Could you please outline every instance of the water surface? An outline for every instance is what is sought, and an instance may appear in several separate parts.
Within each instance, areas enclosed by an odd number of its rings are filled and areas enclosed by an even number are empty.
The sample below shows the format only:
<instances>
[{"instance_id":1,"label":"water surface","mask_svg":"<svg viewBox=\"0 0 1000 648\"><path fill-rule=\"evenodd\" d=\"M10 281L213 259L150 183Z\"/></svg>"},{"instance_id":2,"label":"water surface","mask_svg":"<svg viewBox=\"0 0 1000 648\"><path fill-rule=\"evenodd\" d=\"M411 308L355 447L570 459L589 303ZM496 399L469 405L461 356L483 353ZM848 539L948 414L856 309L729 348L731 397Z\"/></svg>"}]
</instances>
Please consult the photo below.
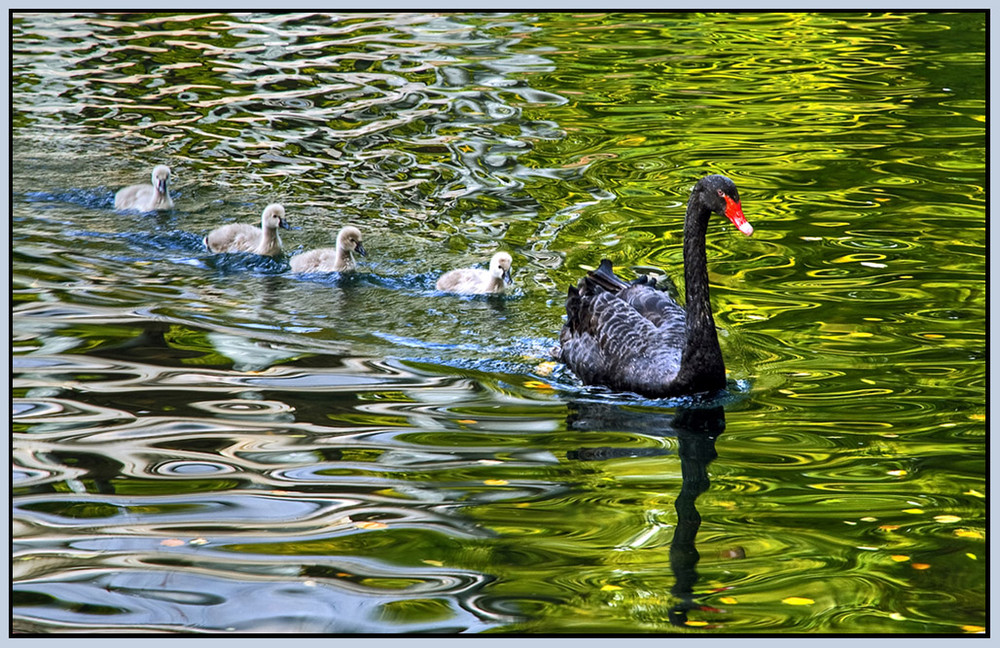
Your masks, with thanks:
<instances>
[{"instance_id":1,"label":"water surface","mask_svg":"<svg viewBox=\"0 0 1000 648\"><path fill-rule=\"evenodd\" d=\"M19 632L380 633L977 633L985 629L985 14L860 13L134 14L15 14L12 20L13 627ZM718 219L707 234L712 297L731 386L712 402L656 401L585 386L549 357L561 327L566 288L606 256L630 278L636 267L658 267L683 286L680 231L689 189L708 172L733 178L755 233L748 239ZM294 230L281 233L288 253L330 245L342 223L361 226L369 253L354 275L295 275L284 260L205 252L200 239L221 222L257 222L264 205L283 202ZM515 289L501 298L457 297L435 291L436 276L453 266L484 265L497 248L514 256ZM173 168L174 211L147 214L114 212L112 196L162 162Z\"/></svg>"}]
</instances>

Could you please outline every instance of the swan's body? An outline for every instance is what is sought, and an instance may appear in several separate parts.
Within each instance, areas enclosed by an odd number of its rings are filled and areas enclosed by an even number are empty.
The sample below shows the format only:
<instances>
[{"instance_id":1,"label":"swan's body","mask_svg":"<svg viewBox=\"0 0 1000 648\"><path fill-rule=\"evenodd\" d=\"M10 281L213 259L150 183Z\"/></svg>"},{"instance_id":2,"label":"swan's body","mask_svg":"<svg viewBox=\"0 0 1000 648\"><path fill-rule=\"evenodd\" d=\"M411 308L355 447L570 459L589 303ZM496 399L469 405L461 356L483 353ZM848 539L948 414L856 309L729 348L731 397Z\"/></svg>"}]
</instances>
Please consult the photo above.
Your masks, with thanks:
<instances>
[{"instance_id":1,"label":"swan's body","mask_svg":"<svg viewBox=\"0 0 1000 648\"><path fill-rule=\"evenodd\" d=\"M290 260L291 271L300 273L317 272L342 272L353 271L356 266L352 253L356 251L363 256L367 255L362 243L362 236L360 230L353 226L345 226L338 234L336 248L320 248L292 256Z\"/></svg>"},{"instance_id":2,"label":"swan's body","mask_svg":"<svg viewBox=\"0 0 1000 648\"><path fill-rule=\"evenodd\" d=\"M170 168L164 165L158 165L152 170L151 177L152 184L144 184L128 186L118 191L115 197L115 210L122 210L133 209L145 212L169 209L173 208L173 203L169 195L168 186L170 175Z\"/></svg>"},{"instance_id":3,"label":"swan's body","mask_svg":"<svg viewBox=\"0 0 1000 648\"><path fill-rule=\"evenodd\" d=\"M619 391L629 391L652 397L664 397L720 390L725 387L725 370L711 309L705 248L705 234L711 212L727 216L744 234L751 235L754 228L744 218L736 186L725 176L712 175L699 180L689 200L684 229L684 252L686 307L682 307L665 292L656 289L655 282L644 276L628 284L614 275L610 261L604 259L599 268L581 279L577 287L570 287L566 305L567 319L560 336L560 358L584 383L606 386Z\"/></svg>"},{"instance_id":4,"label":"swan's body","mask_svg":"<svg viewBox=\"0 0 1000 648\"><path fill-rule=\"evenodd\" d=\"M439 278L436 284L437 290L461 294L491 294L504 292L505 283L512 283L510 272L512 261L511 255L506 252L497 252L491 259L489 270L473 268L464 268L448 271Z\"/></svg>"},{"instance_id":5,"label":"swan's body","mask_svg":"<svg viewBox=\"0 0 1000 648\"><path fill-rule=\"evenodd\" d=\"M284 207L279 204L270 204L262 212L260 229L248 224L228 224L212 230L203 240L209 251L214 253L229 252L248 252L266 256L275 256L281 253L281 242L277 232L278 228L288 229Z\"/></svg>"}]
</instances>

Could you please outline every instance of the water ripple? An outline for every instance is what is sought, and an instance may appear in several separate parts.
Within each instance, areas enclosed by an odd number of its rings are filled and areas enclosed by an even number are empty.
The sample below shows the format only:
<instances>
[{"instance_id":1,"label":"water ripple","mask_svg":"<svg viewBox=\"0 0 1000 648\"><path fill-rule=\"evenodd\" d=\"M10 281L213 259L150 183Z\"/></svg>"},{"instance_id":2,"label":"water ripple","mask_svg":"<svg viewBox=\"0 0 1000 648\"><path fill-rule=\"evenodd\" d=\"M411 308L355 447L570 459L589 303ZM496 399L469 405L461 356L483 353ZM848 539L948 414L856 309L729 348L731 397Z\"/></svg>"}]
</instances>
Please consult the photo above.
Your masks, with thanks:
<instances>
[{"instance_id":1,"label":"water ripple","mask_svg":"<svg viewBox=\"0 0 1000 648\"><path fill-rule=\"evenodd\" d=\"M12 13L12 598L15 632L247 633L790 633L952 634L985 632L986 249L985 28L982 13L850 12L846 13L132 13ZM707 172L733 177L756 233L748 239L716 219L707 234L710 284L730 388L718 399L646 399L583 385L549 355L561 328L567 287L607 257L628 277L657 267L684 291L681 230L690 189ZM281 234L287 255L327 245L346 222L362 228L368 253L354 273L293 274L284 259L207 253L201 238L220 223L254 223L270 201L285 204L293 228ZM433 288L443 270L485 263L499 247L513 254L515 285L504 298L456 298ZM139 182L159 163L170 164L175 209L143 214L114 211L114 189Z\"/></svg>"}]
</instances>

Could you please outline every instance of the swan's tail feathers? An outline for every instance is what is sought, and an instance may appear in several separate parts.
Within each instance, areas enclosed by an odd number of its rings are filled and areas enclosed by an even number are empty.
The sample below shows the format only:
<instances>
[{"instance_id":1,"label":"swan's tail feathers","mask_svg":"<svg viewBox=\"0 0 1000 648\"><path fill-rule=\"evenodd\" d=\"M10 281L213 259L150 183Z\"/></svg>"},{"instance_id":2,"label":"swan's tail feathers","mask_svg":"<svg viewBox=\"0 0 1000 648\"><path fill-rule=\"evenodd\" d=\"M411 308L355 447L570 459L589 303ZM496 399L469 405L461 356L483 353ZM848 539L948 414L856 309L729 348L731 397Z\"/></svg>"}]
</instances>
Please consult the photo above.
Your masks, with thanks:
<instances>
[{"instance_id":1,"label":"swan's tail feathers","mask_svg":"<svg viewBox=\"0 0 1000 648\"><path fill-rule=\"evenodd\" d=\"M570 286L568 290L566 305L567 321L567 326L570 331L579 331L582 317L582 303L580 291L577 286Z\"/></svg>"},{"instance_id":2,"label":"swan's tail feathers","mask_svg":"<svg viewBox=\"0 0 1000 648\"><path fill-rule=\"evenodd\" d=\"M588 272L585 278L587 283L588 287L598 286L610 292L615 293L619 292L629 285L615 274L611 261L607 259L603 259L596 270Z\"/></svg>"}]
</instances>

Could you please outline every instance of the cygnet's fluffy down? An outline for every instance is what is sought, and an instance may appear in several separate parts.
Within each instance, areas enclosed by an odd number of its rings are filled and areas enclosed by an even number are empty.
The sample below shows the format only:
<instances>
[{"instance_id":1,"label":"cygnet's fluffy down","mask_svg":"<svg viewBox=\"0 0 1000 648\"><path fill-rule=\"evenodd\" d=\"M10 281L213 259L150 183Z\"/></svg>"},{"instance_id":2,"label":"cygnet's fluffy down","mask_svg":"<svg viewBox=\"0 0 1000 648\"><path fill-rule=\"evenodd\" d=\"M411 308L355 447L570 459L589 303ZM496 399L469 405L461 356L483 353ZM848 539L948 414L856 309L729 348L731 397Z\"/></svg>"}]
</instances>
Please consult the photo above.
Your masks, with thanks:
<instances>
[{"instance_id":1,"label":"cygnet's fluffy down","mask_svg":"<svg viewBox=\"0 0 1000 648\"><path fill-rule=\"evenodd\" d=\"M368 255L362 244L362 236L360 230L353 226L345 226L338 232L336 248L322 248L309 251L292 256L290 260L291 271L300 273L321 272L346 272L354 270L356 266L352 253L356 251L363 256Z\"/></svg>"},{"instance_id":2,"label":"cygnet's fluffy down","mask_svg":"<svg viewBox=\"0 0 1000 648\"><path fill-rule=\"evenodd\" d=\"M209 251L214 253L231 252L248 252L266 256L275 256L281 254L281 243L277 228L289 229L283 206L279 204L270 204L263 210L260 229L248 224L231 224L222 226L211 231L203 240Z\"/></svg>"},{"instance_id":3,"label":"cygnet's fluffy down","mask_svg":"<svg viewBox=\"0 0 1000 648\"><path fill-rule=\"evenodd\" d=\"M122 210L134 209L145 212L159 210L173 209L173 203L168 192L168 185L171 171L166 165L158 165L152 170L151 177L152 184L144 184L128 186L118 191L115 197L115 210Z\"/></svg>"},{"instance_id":4,"label":"cygnet's fluffy down","mask_svg":"<svg viewBox=\"0 0 1000 648\"><path fill-rule=\"evenodd\" d=\"M489 270L470 268L465 268L453 270L446 273L439 278L436 285L438 290L461 294L485 294L502 293L505 289L505 283L512 283L510 272L513 258L507 252L497 252L491 259Z\"/></svg>"}]
</instances>

